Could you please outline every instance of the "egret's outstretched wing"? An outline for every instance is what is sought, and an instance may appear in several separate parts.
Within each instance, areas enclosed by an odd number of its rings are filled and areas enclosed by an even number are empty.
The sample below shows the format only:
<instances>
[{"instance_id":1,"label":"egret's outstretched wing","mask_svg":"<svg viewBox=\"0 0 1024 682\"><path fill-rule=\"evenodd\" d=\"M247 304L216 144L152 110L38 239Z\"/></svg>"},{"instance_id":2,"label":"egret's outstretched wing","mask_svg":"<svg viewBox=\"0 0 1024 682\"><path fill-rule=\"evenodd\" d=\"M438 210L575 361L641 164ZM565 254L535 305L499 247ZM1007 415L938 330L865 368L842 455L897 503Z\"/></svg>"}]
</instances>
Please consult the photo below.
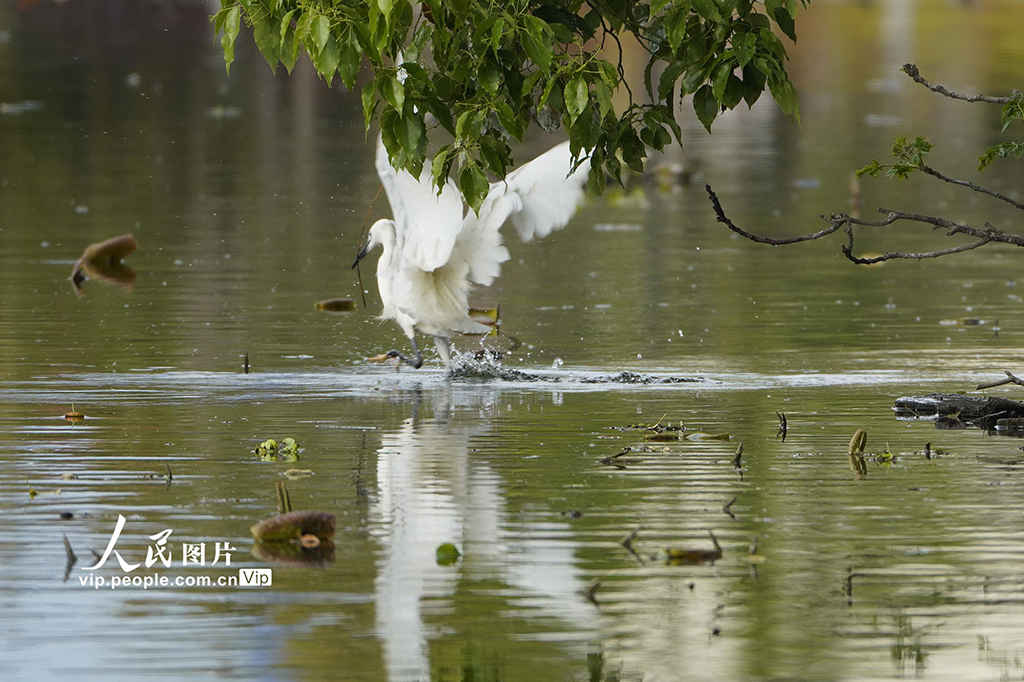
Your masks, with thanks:
<instances>
[{"instance_id":1,"label":"egret's outstretched wing","mask_svg":"<svg viewBox=\"0 0 1024 682\"><path fill-rule=\"evenodd\" d=\"M480 214L480 221L500 226L507 218L511 221L523 241L545 237L553 231L563 228L574 215L582 201L590 167L590 161L588 157L570 174L574 161L567 141L556 146L509 174L505 181L492 184Z\"/></svg>"},{"instance_id":2,"label":"egret's outstretched wing","mask_svg":"<svg viewBox=\"0 0 1024 682\"><path fill-rule=\"evenodd\" d=\"M400 250L403 266L432 271L448 263L462 224L463 208L461 196L453 181L448 180L439 195L432 182L430 162L426 163L418 179L406 171L395 169L390 163L387 152L380 138L378 138L376 167L393 212L396 225L397 246Z\"/></svg>"},{"instance_id":3,"label":"egret's outstretched wing","mask_svg":"<svg viewBox=\"0 0 1024 682\"><path fill-rule=\"evenodd\" d=\"M543 237L565 226L574 214L582 200L590 166L589 158L570 174L574 161L569 150L569 143L564 143L556 146L508 175L506 180L492 184L478 214L468 213L454 251L465 259L469 266L469 280L489 286L500 273L502 263L510 258L499 231L506 220L511 220L523 240L529 242L534 236Z\"/></svg>"},{"instance_id":4,"label":"egret's outstretched wing","mask_svg":"<svg viewBox=\"0 0 1024 682\"><path fill-rule=\"evenodd\" d=\"M503 239L499 229L504 219L496 223L478 220L476 215L468 211L452 253L452 261L459 260L465 262L468 267L467 276L470 281L486 286L490 286L501 273L501 264L510 259L510 253L503 243ZM514 204L519 199L514 195L510 199Z\"/></svg>"}]
</instances>

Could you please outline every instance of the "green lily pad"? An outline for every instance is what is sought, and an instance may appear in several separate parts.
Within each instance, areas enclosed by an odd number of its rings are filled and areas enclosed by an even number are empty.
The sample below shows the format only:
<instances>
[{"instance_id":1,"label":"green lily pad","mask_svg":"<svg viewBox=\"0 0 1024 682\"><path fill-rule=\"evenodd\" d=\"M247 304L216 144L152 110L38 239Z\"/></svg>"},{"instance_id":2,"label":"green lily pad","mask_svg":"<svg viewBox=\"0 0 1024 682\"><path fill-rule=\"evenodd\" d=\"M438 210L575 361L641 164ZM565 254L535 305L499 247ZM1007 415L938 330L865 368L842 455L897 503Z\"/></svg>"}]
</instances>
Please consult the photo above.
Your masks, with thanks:
<instances>
[{"instance_id":1,"label":"green lily pad","mask_svg":"<svg viewBox=\"0 0 1024 682\"><path fill-rule=\"evenodd\" d=\"M438 565L445 566L454 564L459 558L461 554L454 544L450 543L446 543L439 546L436 551L436 561Z\"/></svg>"}]
</instances>

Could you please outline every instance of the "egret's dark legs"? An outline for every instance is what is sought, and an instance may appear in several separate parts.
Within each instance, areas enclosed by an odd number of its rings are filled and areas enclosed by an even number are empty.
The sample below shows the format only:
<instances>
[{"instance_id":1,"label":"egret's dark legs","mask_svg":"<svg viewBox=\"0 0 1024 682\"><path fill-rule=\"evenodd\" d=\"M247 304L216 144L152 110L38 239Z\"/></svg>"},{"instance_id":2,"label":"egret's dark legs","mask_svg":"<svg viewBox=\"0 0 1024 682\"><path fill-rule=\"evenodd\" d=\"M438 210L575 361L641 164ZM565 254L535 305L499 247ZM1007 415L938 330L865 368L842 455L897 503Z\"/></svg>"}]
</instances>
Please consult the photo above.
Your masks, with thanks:
<instances>
[{"instance_id":1,"label":"egret's dark legs","mask_svg":"<svg viewBox=\"0 0 1024 682\"><path fill-rule=\"evenodd\" d=\"M411 359L397 350L392 350L385 354L387 358L397 358L401 361L411 366L416 369L419 369L423 363L422 355L414 336L409 337L414 354L414 359Z\"/></svg>"}]
</instances>

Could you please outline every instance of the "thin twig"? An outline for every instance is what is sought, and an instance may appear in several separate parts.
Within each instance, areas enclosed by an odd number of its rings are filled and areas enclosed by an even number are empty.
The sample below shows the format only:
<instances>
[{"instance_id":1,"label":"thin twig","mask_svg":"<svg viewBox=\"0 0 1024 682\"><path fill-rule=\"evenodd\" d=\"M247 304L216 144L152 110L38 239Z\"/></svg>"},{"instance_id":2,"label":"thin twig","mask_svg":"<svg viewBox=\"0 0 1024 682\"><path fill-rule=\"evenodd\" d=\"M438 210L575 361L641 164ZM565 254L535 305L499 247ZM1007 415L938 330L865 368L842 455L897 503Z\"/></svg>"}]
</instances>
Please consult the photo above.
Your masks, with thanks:
<instances>
[{"instance_id":1,"label":"thin twig","mask_svg":"<svg viewBox=\"0 0 1024 682\"><path fill-rule=\"evenodd\" d=\"M1009 384L1015 384L1020 386L1024 386L1024 381L1010 372L1004 370L1004 374L1006 374L1007 378L999 381L989 383L979 384L976 388L976 390L983 390Z\"/></svg>"},{"instance_id":2,"label":"thin twig","mask_svg":"<svg viewBox=\"0 0 1024 682\"><path fill-rule=\"evenodd\" d=\"M717 196L710 185L706 183L705 187L713 206L717 220L725 225L731 230L752 241L768 244L773 246L789 244L818 239L838 231L846 222L842 220L837 220L829 227L815 233L779 240L752 234L734 224L726 215Z\"/></svg>"},{"instance_id":3,"label":"thin twig","mask_svg":"<svg viewBox=\"0 0 1024 682\"><path fill-rule=\"evenodd\" d=\"M951 91L939 84L933 84L922 77L916 64L911 63L907 63L900 69L904 72L916 82L937 93L953 99L957 99L969 102L980 102L1000 104L1005 104L1011 101L1011 97L994 97L981 94L975 95L965 95Z\"/></svg>"},{"instance_id":4,"label":"thin twig","mask_svg":"<svg viewBox=\"0 0 1024 682\"><path fill-rule=\"evenodd\" d=\"M616 32L611 30L604 17L601 18L603 34L602 43L603 45L604 38L610 35L616 43L618 51L617 66L617 70L620 81L627 91L629 108L633 106L633 93L627 81L623 63L623 48L620 40Z\"/></svg>"},{"instance_id":5,"label":"thin twig","mask_svg":"<svg viewBox=\"0 0 1024 682\"><path fill-rule=\"evenodd\" d=\"M383 190L383 184L380 185L366 213L362 224L359 242L357 246L357 251L362 248L365 239L367 222L378 198ZM366 308L367 304L365 296L365 291L361 277L361 270L358 262L356 265L357 277L361 298L364 308Z\"/></svg>"},{"instance_id":6,"label":"thin twig","mask_svg":"<svg viewBox=\"0 0 1024 682\"><path fill-rule=\"evenodd\" d=\"M1010 204L1016 208L1024 210L1024 204L1020 203L1005 195L967 181L961 180L947 176L926 165L921 164L919 168L923 172L945 182L968 188L972 190L995 198Z\"/></svg>"},{"instance_id":7,"label":"thin twig","mask_svg":"<svg viewBox=\"0 0 1024 682\"><path fill-rule=\"evenodd\" d=\"M919 260L929 258L934 258L975 249L990 243L992 239L985 238L977 241L955 247L927 252L915 252L911 253L901 252L889 252L876 257L864 258L853 255L850 246L843 244L841 248L845 256L854 263L862 265L870 265L894 259L902 259Z\"/></svg>"}]
</instances>

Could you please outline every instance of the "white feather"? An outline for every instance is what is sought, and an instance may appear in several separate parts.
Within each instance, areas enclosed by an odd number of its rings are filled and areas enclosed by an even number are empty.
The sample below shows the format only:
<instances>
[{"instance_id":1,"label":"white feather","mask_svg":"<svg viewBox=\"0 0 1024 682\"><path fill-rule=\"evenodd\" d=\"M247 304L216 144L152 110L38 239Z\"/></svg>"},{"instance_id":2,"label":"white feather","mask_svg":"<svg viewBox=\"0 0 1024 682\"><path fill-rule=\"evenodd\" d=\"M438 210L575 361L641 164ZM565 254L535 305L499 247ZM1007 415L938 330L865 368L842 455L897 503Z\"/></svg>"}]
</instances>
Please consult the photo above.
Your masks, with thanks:
<instances>
[{"instance_id":1,"label":"white feather","mask_svg":"<svg viewBox=\"0 0 1024 682\"><path fill-rule=\"evenodd\" d=\"M393 212L403 263L430 271L447 263L458 234L458 227L463 215L463 204L460 192L451 179L446 182L440 194L433 185L431 177L431 164L427 160L418 179L406 171L392 168L385 148L379 137L376 161L377 172L383 185Z\"/></svg>"},{"instance_id":2,"label":"white feather","mask_svg":"<svg viewBox=\"0 0 1024 682\"><path fill-rule=\"evenodd\" d=\"M581 203L590 163L586 158L574 172L568 143L561 144L509 174L505 181L492 183L479 213L464 212L461 193L449 178L439 194L433 184L429 159L419 177L392 167L382 142L378 141L376 167L394 214L394 221L380 220L370 229L370 246L384 244L384 252L378 264L378 283L384 308L381 318L396 320L410 338L416 329L428 334L445 337L455 333L482 333L489 329L473 321L468 314L468 299L473 284L490 285L500 274L502 264L511 258L499 230L510 219L524 241L545 236L566 225Z\"/></svg>"}]
</instances>

